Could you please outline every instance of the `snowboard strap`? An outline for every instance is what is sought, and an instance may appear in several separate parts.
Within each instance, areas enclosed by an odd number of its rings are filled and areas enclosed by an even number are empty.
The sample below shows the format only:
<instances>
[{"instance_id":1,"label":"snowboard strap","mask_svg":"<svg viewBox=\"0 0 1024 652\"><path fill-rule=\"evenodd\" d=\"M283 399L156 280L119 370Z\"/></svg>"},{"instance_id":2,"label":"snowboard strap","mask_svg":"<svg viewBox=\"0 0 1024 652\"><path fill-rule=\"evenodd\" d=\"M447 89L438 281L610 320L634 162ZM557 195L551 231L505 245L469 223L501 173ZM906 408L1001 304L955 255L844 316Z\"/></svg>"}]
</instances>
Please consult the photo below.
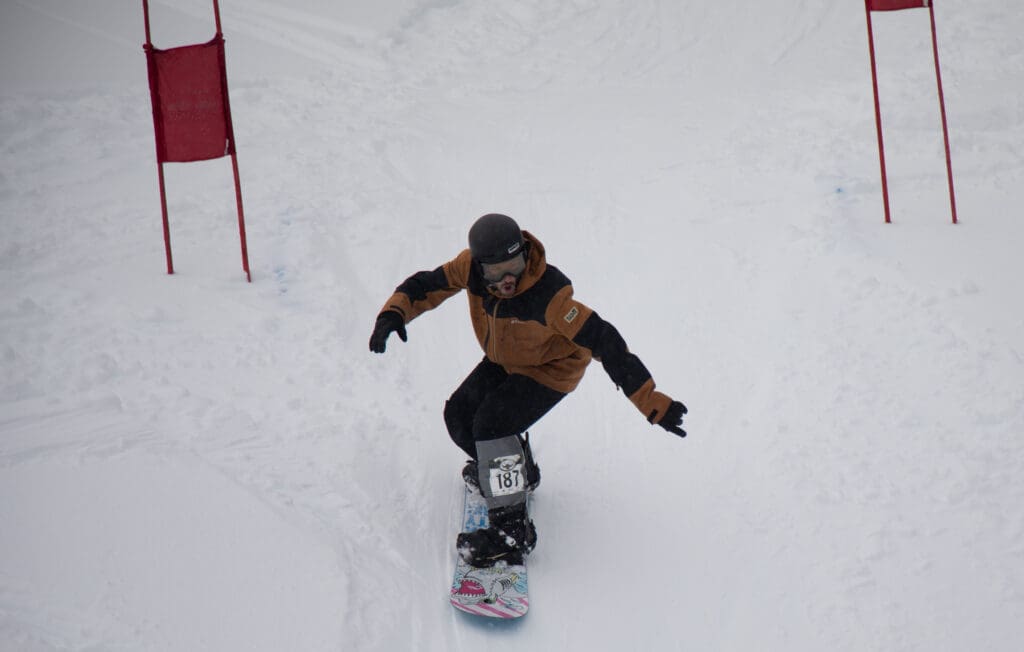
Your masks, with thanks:
<instances>
[{"instance_id":1,"label":"snowboard strap","mask_svg":"<svg viewBox=\"0 0 1024 652\"><path fill-rule=\"evenodd\" d=\"M526 458L520 438L516 434L497 439L477 441L476 445L481 492L485 498L489 509L524 504L527 499L527 480Z\"/></svg>"}]
</instances>

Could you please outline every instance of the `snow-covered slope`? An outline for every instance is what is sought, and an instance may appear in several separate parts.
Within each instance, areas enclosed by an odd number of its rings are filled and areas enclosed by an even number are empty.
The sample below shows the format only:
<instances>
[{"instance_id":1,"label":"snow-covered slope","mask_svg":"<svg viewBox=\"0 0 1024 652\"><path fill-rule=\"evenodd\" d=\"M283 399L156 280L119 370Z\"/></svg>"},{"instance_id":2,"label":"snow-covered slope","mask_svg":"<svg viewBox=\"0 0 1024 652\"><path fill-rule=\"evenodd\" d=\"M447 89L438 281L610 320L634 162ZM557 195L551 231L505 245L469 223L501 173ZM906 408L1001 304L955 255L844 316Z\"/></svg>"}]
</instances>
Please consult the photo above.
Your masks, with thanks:
<instances>
[{"instance_id":1,"label":"snow-covered slope","mask_svg":"<svg viewBox=\"0 0 1024 652\"><path fill-rule=\"evenodd\" d=\"M863 5L812 0L785 3L642 1L423 2L224 1L221 6L253 272L251 286L241 275L230 168L225 160L167 167L176 275L165 276L140 6L109 0L83 4L37 0L0 6L0 650L683 650L1013 650L1024 633L1024 320L1019 196L1024 173L1024 13L996 0L940 3L936 13L961 225L951 226L927 17L924 10L877 14L875 24L894 225L883 225ZM615 324L668 392L690 406L685 441L649 426L595 364L579 389L532 430L545 481L534 499L540 543L531 561L532 614L513 627L492 628L453 613L446 600L459 514L461 456L445 435L440 406L480 356L460 297L410 324L408 344L393 341L384 357L366 351L379 305L405 276L456 255L475 216L508 212L544 241L551 261L572 277L578 297ZM166 47L209 39L213 16L204 0L151 1L154 43Z\"/></svg>"}]
</instances>

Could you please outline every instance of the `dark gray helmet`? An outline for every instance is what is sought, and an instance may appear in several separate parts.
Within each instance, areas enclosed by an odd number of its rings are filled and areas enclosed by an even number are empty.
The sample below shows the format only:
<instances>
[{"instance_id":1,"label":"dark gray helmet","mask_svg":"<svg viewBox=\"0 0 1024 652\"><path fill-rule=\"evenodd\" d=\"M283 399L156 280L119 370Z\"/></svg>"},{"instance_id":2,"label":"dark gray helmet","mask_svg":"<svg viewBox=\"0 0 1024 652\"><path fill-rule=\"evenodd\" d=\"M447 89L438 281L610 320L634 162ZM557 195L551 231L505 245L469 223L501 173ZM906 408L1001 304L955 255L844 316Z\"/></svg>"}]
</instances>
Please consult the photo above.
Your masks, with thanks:
<instances>
[{"instance_id":1,"label":"dark gray helmet","mask_svg":"<svg viewBox=\"0 0 1024 652\"><path fill-rule=\"evenodd\" d=\"M469 231L469 246L473 259L479 263L492 264L503 262L512 258L524 251L524 238L518 225L511 217L501 214L491 213L478 218Z\"/></svg>"}]
</instances>

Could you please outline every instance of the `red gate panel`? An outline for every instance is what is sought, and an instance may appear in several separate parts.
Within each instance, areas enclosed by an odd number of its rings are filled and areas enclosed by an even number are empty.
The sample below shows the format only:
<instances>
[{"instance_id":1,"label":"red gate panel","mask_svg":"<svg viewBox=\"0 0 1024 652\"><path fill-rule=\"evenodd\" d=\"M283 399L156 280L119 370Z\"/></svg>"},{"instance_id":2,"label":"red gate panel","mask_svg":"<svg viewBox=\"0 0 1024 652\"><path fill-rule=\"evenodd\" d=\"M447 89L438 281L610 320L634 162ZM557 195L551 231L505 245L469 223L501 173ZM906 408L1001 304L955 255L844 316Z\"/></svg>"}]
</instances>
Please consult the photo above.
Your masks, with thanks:
<instances>
[{"instance_id":1,"label":"red gate panel","mask_svg":"<svg viewBox=\"0 0 1024 652\"><path fill-rule=\"evenodd\" d=\"M223 38L218 34L210 42L163 50L147 47L157 146L157 157L160 162L186 162L214 159L232 154L234 149L228 104Z\"/></svg>"}]
</instances>

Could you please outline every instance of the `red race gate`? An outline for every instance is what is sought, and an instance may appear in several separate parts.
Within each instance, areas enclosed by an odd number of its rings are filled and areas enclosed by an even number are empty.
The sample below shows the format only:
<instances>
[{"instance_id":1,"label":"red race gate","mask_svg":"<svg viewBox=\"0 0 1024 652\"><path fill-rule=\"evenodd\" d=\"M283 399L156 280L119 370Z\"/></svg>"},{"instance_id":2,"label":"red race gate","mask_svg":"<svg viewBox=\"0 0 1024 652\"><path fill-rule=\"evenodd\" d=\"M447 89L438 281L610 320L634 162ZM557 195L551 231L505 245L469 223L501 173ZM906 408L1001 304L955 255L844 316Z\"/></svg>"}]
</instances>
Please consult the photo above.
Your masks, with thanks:
<instances>
[{"instance_id":1,"label":"red race gate","mask_svg":"<svg viewBox=\"0 0 1024 652\"><path fill-rule=\"evenodd\" d=\"M933 2L929 0L865 0L867 19L867 27L876 123L885 219L885 223L891 223L880 110L871 11L890 11L917 8L928 8L930 17L932 41L945 152L949 192L953 224L957 224L957 219L946 116L939 63Z\"/></svg>"},{"instance_id":2,"label":"red race gate","mask_svg":"<svg viewBox=\"0 0 1024 652\"><path fill-rule=\"evenodd\" d=\"M163 164L169 162L191 162L231 156L234 178L243 269L250 283L251 276L248 259L243 208L237 159L229 102L223 37L217 0L212 0L217 32L209 42L163 50L155 48L151 42L148 0L143 0L146 40L144 45L147 61L153 113L167 269L167 274L173 274L173 269Z\"/></svg>"}]
</instances>

